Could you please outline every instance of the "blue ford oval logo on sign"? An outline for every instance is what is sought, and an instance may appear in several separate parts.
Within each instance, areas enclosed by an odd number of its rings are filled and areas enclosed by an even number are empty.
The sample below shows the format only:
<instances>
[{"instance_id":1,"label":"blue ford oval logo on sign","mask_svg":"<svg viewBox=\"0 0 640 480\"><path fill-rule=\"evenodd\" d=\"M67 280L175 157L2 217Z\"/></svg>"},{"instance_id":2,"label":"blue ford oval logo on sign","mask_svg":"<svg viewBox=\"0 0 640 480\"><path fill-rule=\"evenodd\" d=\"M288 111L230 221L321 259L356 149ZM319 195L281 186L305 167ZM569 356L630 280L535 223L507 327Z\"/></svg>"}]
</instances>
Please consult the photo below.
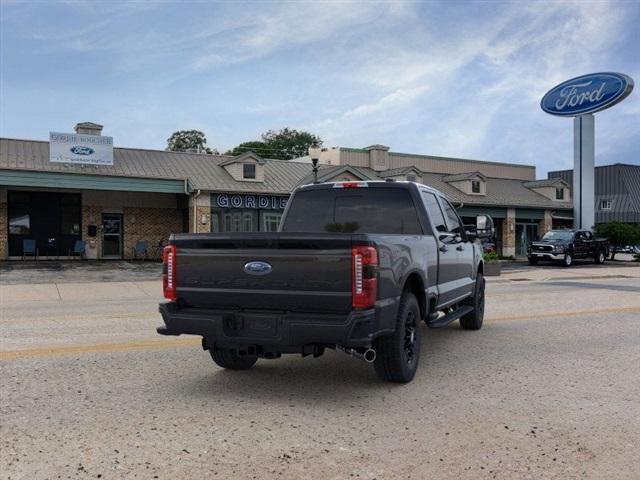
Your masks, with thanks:
<instances>
[{"instance_id":1,"label":"blue ford oval logo on sign","mask_svg":"<svg viewBox=\"0 0 640 480\"><path fill-rule=\"evenodd\" d=\"M264 275L268 274L272 271L272 267L269 263L262 261L252 261L245 264L243 268L246 273L253 275Z\"/></svg>"},{"instance_id":2,"label":"blue ford oval logo on sign","mask_svg":"<svg viewBox=\"0 0 640 480\"><path fill-rule=\"evenodd\" d=\"M80 155L90 155L96 152L93 148L85 146L74 146L70 148L70 150L73 154Z\"/></svg>"},{"instance_id":3,"label":"blue ford oval logo on sign","mask_svg":"<svg viewBox=\"0 0 640 480\"><path fill-rule=\"evenodd\" d=\"M604 72L580 76L564 82L548 91L541 100L541 108L549 114L561 116L576 116L596 112L611 107L626 98L632 91L634 84L633 80L625 74Z\"/></svg>"}]
</instances>

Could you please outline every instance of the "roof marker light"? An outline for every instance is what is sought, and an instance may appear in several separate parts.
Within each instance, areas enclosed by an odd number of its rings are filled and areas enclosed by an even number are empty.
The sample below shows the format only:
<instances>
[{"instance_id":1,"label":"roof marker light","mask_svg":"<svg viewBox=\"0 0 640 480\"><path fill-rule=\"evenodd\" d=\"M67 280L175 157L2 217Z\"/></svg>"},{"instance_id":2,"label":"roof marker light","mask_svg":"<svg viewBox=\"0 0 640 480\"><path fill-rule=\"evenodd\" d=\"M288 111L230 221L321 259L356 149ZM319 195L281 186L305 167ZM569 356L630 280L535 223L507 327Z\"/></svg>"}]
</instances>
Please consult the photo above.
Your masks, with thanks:
<instances>
[{"instance_id":1,"label":"roof marker light","mask_svg":"<svg viewBox=\"0 0 640 480\"><path fill-rule=\"evenodd\" d=\"M368 183L366 182L338 182L334 183L333 188L361 188L368 187Z\"/></svg>"}]
</instances>

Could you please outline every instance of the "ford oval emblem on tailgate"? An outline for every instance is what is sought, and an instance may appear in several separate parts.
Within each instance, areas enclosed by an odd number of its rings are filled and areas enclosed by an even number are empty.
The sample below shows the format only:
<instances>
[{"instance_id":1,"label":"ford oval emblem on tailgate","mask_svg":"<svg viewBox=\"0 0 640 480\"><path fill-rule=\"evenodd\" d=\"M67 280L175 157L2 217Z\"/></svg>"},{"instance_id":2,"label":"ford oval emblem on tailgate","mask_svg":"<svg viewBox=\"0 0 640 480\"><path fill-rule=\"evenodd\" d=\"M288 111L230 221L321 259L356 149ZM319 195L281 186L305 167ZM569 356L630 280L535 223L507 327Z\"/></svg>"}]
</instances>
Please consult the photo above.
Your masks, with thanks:
<instances>
[{"instance_id":1,"label":"ford oval emblem on tailgate","mask_svg":"<svg viewBox=\"0 0 640 480\"><path fill-rule=\"evenodd\" d=\"M272 271L272 267L269 263L261 261L252 261L245 264L243 268L246 273L253 275L264 275L268 274Z\"/></svg>"}]
</instances>

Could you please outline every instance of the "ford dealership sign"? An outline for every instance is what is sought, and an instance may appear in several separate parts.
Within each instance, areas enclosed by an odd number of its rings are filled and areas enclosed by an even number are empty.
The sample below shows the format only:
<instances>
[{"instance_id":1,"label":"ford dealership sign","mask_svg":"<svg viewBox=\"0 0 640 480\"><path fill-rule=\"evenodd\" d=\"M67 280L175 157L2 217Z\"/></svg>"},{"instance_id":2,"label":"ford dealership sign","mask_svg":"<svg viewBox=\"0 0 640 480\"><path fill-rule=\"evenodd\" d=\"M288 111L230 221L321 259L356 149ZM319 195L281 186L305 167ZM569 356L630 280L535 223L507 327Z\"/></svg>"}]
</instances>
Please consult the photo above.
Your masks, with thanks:
<instances>
[{"instance_id":1,"label":"ford dealership sign","mask_svg":"<svg viewBox=\"0 0 640 480\"><path fill-rule=\"evenodd\" d=\"M100 165L107 166L113 165L113 138L107 136L80 134L50 132L49 149L49 161L55 163L80 164Z\"/></svg>"},{"instance_id":2,"label":"ford dealership sign","mask_svg":"<svg viewBox=\"0 0 640 480\"><path fill-rule=\"evenodd\" d=\"M596 112L611 107L626 98L632 91L634 84L633 80L625 74L605 72L585 75L568 80L558 85L547 92L541 100L541 108L549 114L561 116L577 116Z\"/></svg>"}]
</instances>

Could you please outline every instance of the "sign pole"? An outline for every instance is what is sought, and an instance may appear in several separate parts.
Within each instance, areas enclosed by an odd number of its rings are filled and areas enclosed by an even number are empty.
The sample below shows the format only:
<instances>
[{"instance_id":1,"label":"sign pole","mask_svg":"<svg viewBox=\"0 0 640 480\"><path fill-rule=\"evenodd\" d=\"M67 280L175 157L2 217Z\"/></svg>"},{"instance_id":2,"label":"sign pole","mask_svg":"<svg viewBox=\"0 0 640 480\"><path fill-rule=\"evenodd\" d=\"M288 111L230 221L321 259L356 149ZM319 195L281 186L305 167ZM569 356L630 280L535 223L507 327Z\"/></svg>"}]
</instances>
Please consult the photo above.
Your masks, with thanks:
<instances>
[{"instance_id":1,"label":"sign pole","mask_svg":"<svg viewBox=\"0 0 640 480\"><path fill-rule=\"evenodd\" d=\"M594 174L595 160L595 123L593 114L587 114L574 117L574 166L573 185L574 229L591 229L595 224Z\"/></svg>"},{"instance_id":2,"label":"sign pole","mask_svg":"<svg viewBox=\"0 0 640 480\"><path fill-rule=\"evenodd\" d=\"M574 155L573 188L574 228L587 230L595 227L595 209L594 178L595 174L594 121L593 113L609 108L624 100L632 91L634 86L633 80L625 74L613 72L601 72L579 76L561 83L550 90L544 95L540 103L542 110L552 115L567 117L574 117Z\"/></svg>"}]
</instances>

